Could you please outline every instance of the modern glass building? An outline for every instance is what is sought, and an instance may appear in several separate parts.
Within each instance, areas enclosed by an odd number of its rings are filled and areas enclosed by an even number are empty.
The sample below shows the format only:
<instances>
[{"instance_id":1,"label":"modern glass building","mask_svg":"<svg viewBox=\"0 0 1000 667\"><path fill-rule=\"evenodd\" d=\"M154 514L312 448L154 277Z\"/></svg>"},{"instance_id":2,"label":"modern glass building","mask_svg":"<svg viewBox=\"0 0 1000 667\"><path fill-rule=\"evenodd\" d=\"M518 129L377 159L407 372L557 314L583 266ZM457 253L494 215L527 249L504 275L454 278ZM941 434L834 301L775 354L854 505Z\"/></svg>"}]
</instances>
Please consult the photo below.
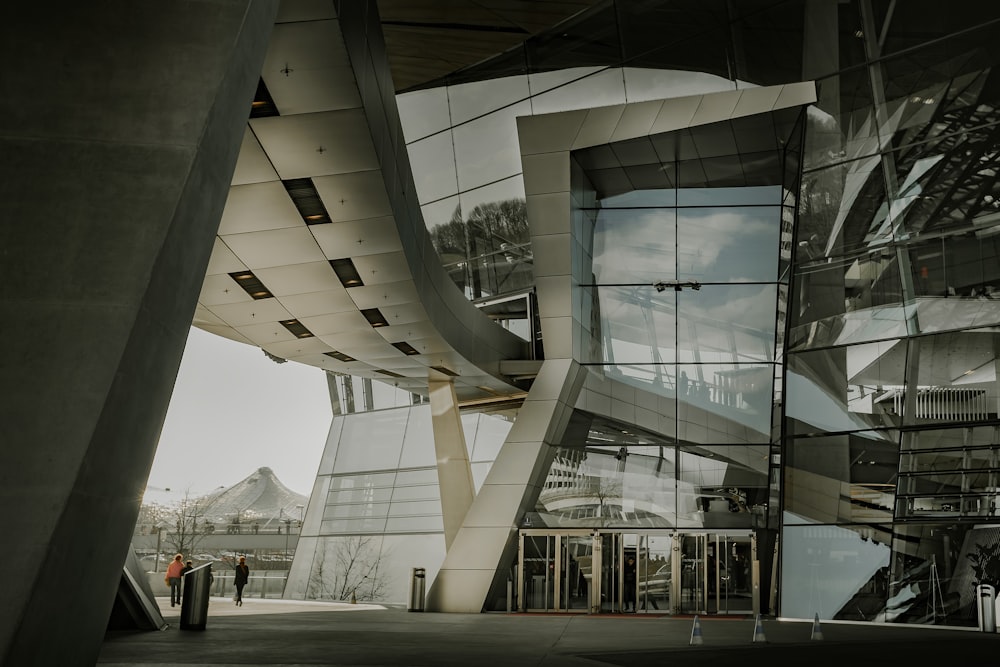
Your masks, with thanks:
<instances>
[{"instance_id":1,"label":"modern glass building","mask_svg":"<svg viewBox=\"0 0 1000 667\"><path fill-rule=\"evenodd\" d=\"M536 360L567 359L580 368L558 432L538 453L501 552L484 559L497 567L482 609L506 609L508 579L514 607L527 610L619 611L637 595L640 611L698 613L767 611L789 617L970 625L976 584L996 581L997 487L996 289L996 208L994 149L993 18L982 4L963 5L944 21L927 7L889 2L765 2L728 6L605 2L495 58L396 96L422 215L441 262L465 296L532 345ZM363 432L334 429L327 455L368 457L360 469L326 463L310 511L320 545L348 532L394 542L416 531L427 548L402 560L455 577L441 534L431 467L422 501L435 518L407 518L388 501L411 488L409 465L371 449L371 433L388 442L411 437L415 407L337 417L374 420ZM477 491L505 444L477 457L473 426L485 416L472 407L462 409ZM568 319L567 340L551 345L547 327ZM625 591L627 557L637 560L636 591ZM316 573L305 554L295 565L302 580ZM551 168L533 171L531 158L548 157ZM379 501L357 502L358 486ZM517 424L517 399L503 412Z\"/></svg>"},{"instance_id":2,"label":"modern glass building","mask_svg":"<svg viewBox=\"0 0 1000 667\"><path fill-rule=\"evenodd\" d=\"M54 622L73 631L64 644L96 660L103 614L73 615L45 604L67 589L72 570L93 572L80 596L112 608L127 547L189 325L328 372L334 417L286 593L292 597L405 599L410 567L428 568L428 609L670 613L768 613L787 617L974 626L976 585L1000 585L1000 389L997 384L1000 323L998 136L1000 5L983 1L875 0L548 0L438 6L354 1L153 5L129 14L149 30L122 30L118 9L88 7L54 17L25 5L0 40L15 68L7 74L3 181L3 236L6 321L26 324L2 328L8 445L0 450L7 504L32 507L12 528L28 538L9 564L20 576L0 626L0 657L65 664L65 648L37 641ZM74 547L95 533L107 536L83 554ZM57 200L70 217L56 220L46 202Z\"/></svg>"}]
</instances>

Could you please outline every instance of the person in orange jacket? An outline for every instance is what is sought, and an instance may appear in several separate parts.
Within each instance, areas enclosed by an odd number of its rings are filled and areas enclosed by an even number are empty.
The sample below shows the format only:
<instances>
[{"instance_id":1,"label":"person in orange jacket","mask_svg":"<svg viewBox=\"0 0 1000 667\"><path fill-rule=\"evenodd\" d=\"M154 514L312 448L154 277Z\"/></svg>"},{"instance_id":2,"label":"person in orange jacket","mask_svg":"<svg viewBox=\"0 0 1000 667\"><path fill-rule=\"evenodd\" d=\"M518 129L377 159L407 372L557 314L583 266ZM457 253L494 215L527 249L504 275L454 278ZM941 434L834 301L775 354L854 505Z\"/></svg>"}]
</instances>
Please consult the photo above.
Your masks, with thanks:
<instances>
[{"instance_id":1,"label":"person in orange jacket","mask_svg":"<svg viewBox=\"0 0 1000 667\"><path fill-rule=\"evenodd\" d=\"M184 567L183 558L182 554L176 554L173 560L167 568L166 576L170 588L171 602L171 607L181 603L181 591L182 571Z\"/></svg>"}]
</instances>

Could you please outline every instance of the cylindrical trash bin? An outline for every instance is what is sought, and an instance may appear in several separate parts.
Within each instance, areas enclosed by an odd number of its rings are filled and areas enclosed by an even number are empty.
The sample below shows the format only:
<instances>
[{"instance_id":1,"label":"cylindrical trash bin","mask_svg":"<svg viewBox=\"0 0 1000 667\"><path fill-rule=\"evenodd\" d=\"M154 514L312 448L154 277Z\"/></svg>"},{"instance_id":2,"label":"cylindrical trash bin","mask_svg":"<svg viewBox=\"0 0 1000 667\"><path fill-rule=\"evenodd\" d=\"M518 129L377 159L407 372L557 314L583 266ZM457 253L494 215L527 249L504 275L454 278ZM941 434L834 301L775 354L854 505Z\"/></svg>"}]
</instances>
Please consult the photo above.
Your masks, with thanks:
<instances>
[{"instance_id":1,"label":"cylindrical trash bin","mask_svg":"<svg viewBox=\"0 0 1000 667\"><path fill-rule=\"evenodd\" d=\"M425 599L425 587L426 577L425 568L411 568L411 583L408 604L408 611L416 611L420 612L424 611Z\"/></svg>"},{"instance_id":2,"label":"cylindrical trash bin","mask_svg":"<svg viewBox=\"0 0 1000 667\"><path fill-rule=\"evenodd\" d=\"M991 585L981 584L976 587L976 595L978 611L978 623L980 631L994 633L997 631L995 611L995 588Z\"/></svg>"},{"instance_id":3,"label":"cylindrical trash bin","mask_svg":"<svg viewBox=\"0 0 1000 667\"><path fill-rule=\"evenodd\" d=\"M186 573L183 578L182 599L180 617L180 630L205 630L212 577L211 564L206 564L193 569Z\"/></svg>"}]
</instances>

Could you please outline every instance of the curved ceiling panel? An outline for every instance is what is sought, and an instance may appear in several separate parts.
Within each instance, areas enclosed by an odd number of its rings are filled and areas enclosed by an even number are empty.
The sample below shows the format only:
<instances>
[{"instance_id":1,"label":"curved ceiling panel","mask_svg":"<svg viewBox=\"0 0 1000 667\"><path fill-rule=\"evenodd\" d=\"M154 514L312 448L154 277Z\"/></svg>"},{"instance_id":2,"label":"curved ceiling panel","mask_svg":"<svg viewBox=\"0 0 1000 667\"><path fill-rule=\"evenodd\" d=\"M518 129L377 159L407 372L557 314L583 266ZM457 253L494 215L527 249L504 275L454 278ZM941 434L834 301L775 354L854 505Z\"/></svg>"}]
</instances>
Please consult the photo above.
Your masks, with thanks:
<instances>
[{"instance_id":1,"label":"curved ceiling panel","mask_svg":"<svg viewBox=\"0 0 1000 667\"><path fill-rule=\"evenodd\" d=\"M412 392L426 393L428 373L454 376L457 396L464 401L520 393L524 388L500 373L500 361L524 358L527 345L496 325L467 301L448 278L430 244L415 198L398 122L386 121L396 117L390 78L381 82L371 75L372 61L385 60L375 44L345 46L340 18L304 15L293 21L284 14L276 25L193 324L202 329L261 348L271 355L341 373L389 381ZM365 86L358 87L356 72L368 69ZM387 96L379 84L391 86Z\"/></svg>"}]
</instances>

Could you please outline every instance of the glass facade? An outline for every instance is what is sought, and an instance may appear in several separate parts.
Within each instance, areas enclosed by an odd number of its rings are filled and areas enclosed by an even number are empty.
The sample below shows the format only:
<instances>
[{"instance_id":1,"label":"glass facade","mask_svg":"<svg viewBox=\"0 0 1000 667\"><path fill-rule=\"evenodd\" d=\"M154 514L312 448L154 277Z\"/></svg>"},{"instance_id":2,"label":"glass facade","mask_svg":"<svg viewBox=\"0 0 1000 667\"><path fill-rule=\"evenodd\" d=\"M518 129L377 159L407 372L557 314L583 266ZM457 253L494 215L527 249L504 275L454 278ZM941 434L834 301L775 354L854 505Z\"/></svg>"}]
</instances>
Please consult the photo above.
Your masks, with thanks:
<instances>
[{"instance_id":1,"label":"glass facade","mask_svg":"<svg viewBox=\"0 0 1000 667\"><path fill-rule=\"evenodd\" d=\"M1000 579L1000 389L996 382L1000 340L1000 80L999 5L957 2L946 13L928 0L848 0L836 3L707 1L693 4L604 2L509 52L397 98L423 215L441 260L466 296L529 340L537 334L532 318L533 263L515 117L810 80L816 82L817 102L806 107L770 112L573 151L573 283L574 357L595 378L630 388L630 403L656 413L645 427L578 404L525 525L535 529L752 529L757 532L762 572L771 572L770 554L777 552L774 613L791 617L975 626L974 586ZM324 508L316 552L333 557L352 536L377 535L373 546L409 549L407 539L440 540L440 514L426 406L340 418L320 475ZM503 443L509 423L479 415L476 436L469 437L477 486ZM323 559L314 560L300 586L308 593Z\"/></svg>"},{"instance_id":2,"label":"glass facade","mask_svg":"<svg viewBox=\"0 0 1000 667\"><path fill-rule=\"evenodd\" d=\"M426 404L400 408L368 411L335 417L310 503L309 513L297 552L306 555L297 559L290 574L286 595L306 599L348 600L356 589L364 599L405 602L409 583L402 574L415 565L426 566L429 586L444 556L443 522L430 406ZM461 416L475 486L478 491L512 424L516 411L497 410L490 412L467 412Z\"/></svg>"},{"instance_id":3,"label":"glass facade","mask_svg":"<svg viewBox=\"0 0 1000 667\"><path fill-rule=\"evenodd\" d=\"M676 72L633 70L620 67L578 67L466 82L404 93L397 97L408 153L415 168L415 183L423 216L440 259L455 283L496 321L529 341L534 336L531 321L532 305L511 299L498 306L494 303L498 296L525 294L533 289L533 254L530 242L516 126L516 117L544 113L733 89L733 83L721 77L681 71ZM538 53L526 57L538 62Z\"/></svg>"},{"instance_id":4,"label":"glass facade","mask_svg":"<svg viewBox=\"0 0 1000 667\"><path fill-rule=\"evenodd\" d=\"M789 616L975 626L974 587L979 583L1000 584L989 556L997 547L995 483L998 404L1000 400L996 379L998 306L992 303L998 284L996 253L996 109L1000 96L992 83L1000 52L988 38L995 28L959 9L954 24L944 25L915 7L890 15L882 2L840 4L839 59L818 81L819 100L807 114L789 318L783 452L780 611ZM938 39L923 41L913 29L933 20Z\"/></svg>"},{"instance_id":5,"label":"glass facade","mask_svg":"<svg viewBox=\"0 0 1000 667\"><path fill-rule=\"evenodd\" d=\"M572 432L587 434L558 448L533 511L526 519L525 526L561 528L750 528L759 525L768 496L768 445L707 446L681 445L669 438L622 423L578 411L574 414Z\"/></svg>"}]
</instances>

